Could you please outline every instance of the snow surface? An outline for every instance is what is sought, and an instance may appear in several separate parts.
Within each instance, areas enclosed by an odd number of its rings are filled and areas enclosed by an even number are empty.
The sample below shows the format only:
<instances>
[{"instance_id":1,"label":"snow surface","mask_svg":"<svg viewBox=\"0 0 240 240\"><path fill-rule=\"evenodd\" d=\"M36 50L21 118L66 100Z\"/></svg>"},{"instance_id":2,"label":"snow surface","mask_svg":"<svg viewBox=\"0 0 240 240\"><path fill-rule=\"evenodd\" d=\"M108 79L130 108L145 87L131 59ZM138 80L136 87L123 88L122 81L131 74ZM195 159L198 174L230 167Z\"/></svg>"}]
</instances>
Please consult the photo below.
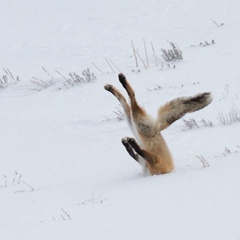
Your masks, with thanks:
<instances>
[{"instance_id":1,"label":"snow surface","mask_svg":"<svg viewBox=\"0 0 240 240\"><path fill-rule=\"evenodd\" d=\"M239 0L168 0L120 0L58 0L46 1L13 0L1 1L0 48L1 75L5 74L3 68L8 68L14 76L19 75L21 81L4 89L0 93L0 224L0 240L87 239L141 240L145 239L184 240L189 239L200 240L240 240L240 122L224 126L218 119L220 112L226 116L233 107L240 110L240 19L239 14L240 4ZM144 177L139 166L130 158L121 143L121 138L132 135L126 121L119 121L115 112L119 105L117 100L102 88L107 83L113 84L125 94L117 78L118 70L114 67L115 74L108 65L106 59L111 60L127 77L135 90L138 101L154 117L160 105L176 97L193 95L199 92L208 91L213 92L214 100L206 109L184 116L185 120L195 119L199 127L189 128L181 119L162 132L174 157L175 169L171 174ZM87 68L98 77L95 81L66 89L63 84L64 80L56 71L67 77L70 72L80 73ZM183 61L172 64L163 63L160 48L170 49L169 41L176 43L183 52ZM131 41L146 63L143 43L145 38L150 66L147 70L140 61L137 69L133 55ZM53 84L47 90L35 91L38 87L29 82L34 77ZM158 65L156 68L151 45L152 41L158 58ZM215 44L204 47L195 45L213 40ZM203 126L202 119L212 122L213 126ZM204 159L210 166L205 168L199 158ZM104 74L95 68L93 62ZM43 71L43 66L48 72Z\"/></svg>"}]
</instances>

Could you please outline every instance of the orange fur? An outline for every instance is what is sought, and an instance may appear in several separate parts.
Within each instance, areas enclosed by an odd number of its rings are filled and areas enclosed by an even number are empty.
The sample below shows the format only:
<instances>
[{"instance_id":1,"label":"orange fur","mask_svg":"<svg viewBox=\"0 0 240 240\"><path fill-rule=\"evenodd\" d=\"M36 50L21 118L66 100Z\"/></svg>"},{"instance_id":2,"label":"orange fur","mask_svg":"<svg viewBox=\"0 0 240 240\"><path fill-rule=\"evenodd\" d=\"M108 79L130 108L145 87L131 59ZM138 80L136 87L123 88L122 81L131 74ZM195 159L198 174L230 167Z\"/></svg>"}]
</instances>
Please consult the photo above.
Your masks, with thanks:
<instances>
[{"instance_id":1,"label":"orange fur","mask_svg":"<svg viewBox=\"0 0 240 240\"><path fill-rule=\"evenodd\" d=\"M211 103L212 99L210 93L201 93L192 97L185 97L177 98L167 103L159 108L157 120L147 114L145 110L139 106L136 100L134 91L121 72L119 75L119 80L127 92L130 99L130 106L127 102L123 95L112 85L105 85L105 89L113 94L119 101L123 107L126 116L131 129L135 136L137 141L133 138L123 138L122 142L131 157L135 159L143 168L144 172L151 175L169 173L174 169L173 158L163 137L162 136L160 131L166 128L187 113L197 111Z\"/></svg>"}]
</instances>

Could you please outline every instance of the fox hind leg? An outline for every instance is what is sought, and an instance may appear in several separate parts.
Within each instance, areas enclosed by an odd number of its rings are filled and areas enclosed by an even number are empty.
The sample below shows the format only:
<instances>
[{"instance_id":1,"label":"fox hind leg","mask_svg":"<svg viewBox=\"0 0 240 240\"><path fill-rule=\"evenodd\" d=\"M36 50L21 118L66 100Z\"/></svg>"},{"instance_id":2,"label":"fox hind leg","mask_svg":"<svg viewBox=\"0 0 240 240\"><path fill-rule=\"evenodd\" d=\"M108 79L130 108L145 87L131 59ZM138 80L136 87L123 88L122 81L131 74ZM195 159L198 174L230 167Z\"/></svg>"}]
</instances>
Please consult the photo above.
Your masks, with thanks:
<instances>
[{"instance_id":1,"label":"fox hind leg","mask_svg":"<svg viewBox=\"0 0 240 240\"><path fill-rule=\"evenodd\" d=\"M120 73L118 76L119 80L124 88L125 88L130 98L135 96L135 92L134 91L127 81L127 80L124 74Z\"/></svg>"},{"instance_id":2,"label":"fox hind leg","mask_svg":"<svg viewBox=\"0 0 240 240\"><path fill-rule=\"evenodd\" d=\"M135 93L133 89L128 82L125 76L121 73L118 75L119 79L120 82L127 92L130 99L131 107L131 108L134 109L134 112L138 111L136 112L140 113L145 113L145 112L138 104L135 97Z\"/></svg>"},{"instance_id":3,"label":"fox hind leg","mask_svg":"<svg viewBox=\"0 0 240 240\"><path fill-rule=\"evenodd\" d=\"M128 82L125 76L121 73L118 76L121 83L123 87L124 87L128 94L129 95L132 112L132 119L134 122L137 130L139 134L145 137L151 137L157 133L155 128L154 127L154 122L152 118L147 114L143 108L139 106L135 97L135 93L133 89L129 83Z\"/></svg>"},{"instance_id":4,"label":"fox hind leg","mask_svg":"<svg viewBox=\"0 0 240 240\"><path fill-rule=\"evenodd\" d=\"M130 126L133 131L131 112L131 108L127 102L124 96L113 86L109 84L108 84L104 86L105 90L109 91L111 93L118 99L122 106L124 110L125 115Z\"/></svg>"}]
</instances>

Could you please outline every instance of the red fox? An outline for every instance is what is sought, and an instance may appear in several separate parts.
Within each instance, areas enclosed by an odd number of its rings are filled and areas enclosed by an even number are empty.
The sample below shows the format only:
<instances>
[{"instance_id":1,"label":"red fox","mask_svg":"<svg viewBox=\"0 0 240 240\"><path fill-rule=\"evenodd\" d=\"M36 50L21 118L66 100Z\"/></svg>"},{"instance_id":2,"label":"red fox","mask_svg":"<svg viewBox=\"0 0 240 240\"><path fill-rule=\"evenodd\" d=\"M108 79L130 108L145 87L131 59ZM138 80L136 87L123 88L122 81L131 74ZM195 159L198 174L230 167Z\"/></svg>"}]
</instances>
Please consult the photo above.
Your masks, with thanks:
<instances>
[{"instance_id":1,"label":"red fox","mask_svg":"<svg viewBox=\"0 0 240 240\"><path fill-rule=\"evenodd\" d=\"M173 100L160 107L158 110L157 120L146 113L144 109L138 105L135 97L135 93L124 75L121 72L118 76L119 80L126 91L130 99L130 104L128 104L124 96L113 86L108 84L104 86L105 90L111 92L120 102L123 108L129 125L136 139L127 137L122 139L122 143L131 157L141 165L145 174L151 175L169 173L174 169L174 165L172 156L164 139L161 134L162 131L174 122L182 117L187 113L193 112L201 109L210 104L212 100L211 93L207 92L198 94L192 97L180 97Z\"/></svg>"}]
</instances>

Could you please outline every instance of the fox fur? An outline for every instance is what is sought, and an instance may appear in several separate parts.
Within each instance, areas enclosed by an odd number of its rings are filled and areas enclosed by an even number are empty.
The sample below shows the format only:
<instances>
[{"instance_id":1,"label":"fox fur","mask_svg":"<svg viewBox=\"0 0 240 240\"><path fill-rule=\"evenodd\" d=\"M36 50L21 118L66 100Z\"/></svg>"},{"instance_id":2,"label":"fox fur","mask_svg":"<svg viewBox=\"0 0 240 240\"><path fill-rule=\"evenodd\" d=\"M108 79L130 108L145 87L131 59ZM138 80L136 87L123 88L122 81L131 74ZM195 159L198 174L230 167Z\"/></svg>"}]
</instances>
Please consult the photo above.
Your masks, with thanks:
<instances>
[{"instance_id":1,"label":"fox fur","mask_svg":"<svg viewBox=\"0 0 240 240\"><path fill-rule=\"evenodd\" d=\"M211 93L207 92L198 94L192 97L180 97L173 100L160 107L158 110L158 114L156 119L147 114L143 108L139 106L136 100L135 93L124 75L121 72L118 76L120 82L125 89L130 99L130 104L128 104L124 96L113 86L108 84L103 87L115 96L121 104L123 108L129 125L136 139L128 137L122 138L122 143L131 157L141 165L145 174L149 174L151 175L169 173L174 169L173 159L170 151L164 139L161 134L161 131L165 129L174 122L182 117L187 113L193 112L201 109L210 104L212 100Z\"/></svg>"}]
</instances>

